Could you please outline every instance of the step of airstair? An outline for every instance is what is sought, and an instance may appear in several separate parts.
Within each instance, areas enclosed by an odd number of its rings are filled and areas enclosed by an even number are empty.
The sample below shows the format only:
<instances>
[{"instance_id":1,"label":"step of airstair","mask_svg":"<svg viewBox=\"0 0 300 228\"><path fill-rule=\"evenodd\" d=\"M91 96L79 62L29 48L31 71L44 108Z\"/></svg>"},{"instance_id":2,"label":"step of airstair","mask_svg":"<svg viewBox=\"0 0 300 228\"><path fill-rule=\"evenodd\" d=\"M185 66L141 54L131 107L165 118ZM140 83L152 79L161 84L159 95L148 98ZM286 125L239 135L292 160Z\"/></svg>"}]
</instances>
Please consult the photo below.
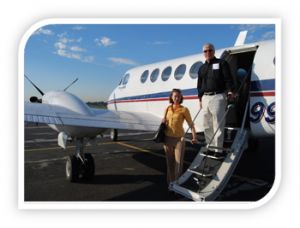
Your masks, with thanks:
<instances>
[{"instance_id":1,"label":"step of airstair","mask_svg":"<svg viewBox=\"0 0 300 228\"><path fill-rule=\"evenodd\" d=\"M210 147L202 147L199 152L190 166L180 178L169 185L169 189L190 199L197 201L208 201L215 200L219 195L229 180L243 152L247 148L248 134L248 130L242 129L238 129L235 134L233 142L230 148L217 148L227 152L224 159L215 159L214 157L205 155L208 149L217 149Z\"/></svg>"}]
</instances>

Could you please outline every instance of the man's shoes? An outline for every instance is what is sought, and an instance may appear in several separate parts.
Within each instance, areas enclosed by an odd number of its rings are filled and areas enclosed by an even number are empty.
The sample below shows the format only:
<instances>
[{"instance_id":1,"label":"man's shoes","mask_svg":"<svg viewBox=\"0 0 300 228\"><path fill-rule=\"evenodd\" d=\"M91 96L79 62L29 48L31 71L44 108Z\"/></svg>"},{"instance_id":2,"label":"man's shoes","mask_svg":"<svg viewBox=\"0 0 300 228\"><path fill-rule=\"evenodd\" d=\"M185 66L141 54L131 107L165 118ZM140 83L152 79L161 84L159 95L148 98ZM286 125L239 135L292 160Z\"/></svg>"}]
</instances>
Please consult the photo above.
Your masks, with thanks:
<instances>
[{"instance_id":1,"label":"man's shoes","mask_svg":"<svg viewBox=\"0 0 300 228\"><path fill-rule=\"evenodd\" d=\"M212 150L205 150L207 151L203 151L202 154L204 156L215 159L219 160L224 159L227 155L227 153L223 151L221 152L216 152Z\"/></svg>"},{"instance_id":2,"label":"man's shoes","mask_svg":"<svg viewBox=\"0 0 300 228\"><path fill-rule=\"evenodd\" d=\"M205 150L207 151L203 151L202 154L202 155L210 157L213 157L215 153L215 151L209 150Z\"/></svg>"},{"instance_id":3,"label":"man's shoes","mask_svg":"<svg viewBox=\"0 0 300 228\"><path fill-rule=\"evenodd\" d=\"M227 153L223 151L221 152L214 152L213 158L214 157L216 159L221 160L219 159L224 159L227 155Z\"/></svg>"}]
</instances>

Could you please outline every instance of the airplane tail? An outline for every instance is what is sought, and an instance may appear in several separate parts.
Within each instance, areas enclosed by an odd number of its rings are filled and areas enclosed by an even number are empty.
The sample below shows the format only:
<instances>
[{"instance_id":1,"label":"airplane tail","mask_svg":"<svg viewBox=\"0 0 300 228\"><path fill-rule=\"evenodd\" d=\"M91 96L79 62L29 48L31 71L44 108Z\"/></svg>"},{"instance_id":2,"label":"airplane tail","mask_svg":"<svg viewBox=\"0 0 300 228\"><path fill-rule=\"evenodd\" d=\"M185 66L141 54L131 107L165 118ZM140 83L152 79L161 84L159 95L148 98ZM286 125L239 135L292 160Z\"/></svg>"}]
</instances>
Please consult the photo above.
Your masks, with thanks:
<instances>
[{"instance_id":1,"label":"airplane tail","mask_svg":"<svg viewBox=\"0 0 300 228\"><path fill-rule=\"evenodd\" d=\"M238 36L234 45L235 46L239 46L244 45L247 34L248 31L241 31Z\"/></svg>"}]
</instances>

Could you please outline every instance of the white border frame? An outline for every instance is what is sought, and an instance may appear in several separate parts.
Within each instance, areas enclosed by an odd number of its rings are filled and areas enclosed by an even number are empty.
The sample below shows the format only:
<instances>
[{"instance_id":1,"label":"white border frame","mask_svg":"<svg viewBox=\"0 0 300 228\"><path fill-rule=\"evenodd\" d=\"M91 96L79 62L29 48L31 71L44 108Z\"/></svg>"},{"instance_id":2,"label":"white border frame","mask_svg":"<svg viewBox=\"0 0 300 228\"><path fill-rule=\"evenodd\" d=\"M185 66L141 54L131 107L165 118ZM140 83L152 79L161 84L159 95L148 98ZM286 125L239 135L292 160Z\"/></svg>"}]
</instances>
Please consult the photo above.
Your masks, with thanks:
<instances>
[{"instance_id":1,"label":"white border frame","mask_svg":"<svg viewBox=\"0 0 300 228\"><path fill-rule=\"evenodd\" d=\"M32 25L26 32L22 38L19 46L18 57L18 105L19 109L18 114L18 203L19 209L92 209L119 210L127 209L134 210L138 209L157 210L165 209L170 210L183 210L187 209L191 210L208 209L252 209L257 208L269 202L278 190L281 178L281 123L282 119L281 110L281 95L282 82L281 69L282 56L281 49L281 19L277 18L271 18L267 19L263 18L250 19L242 18L223 18L211 19L189 18L123 18L92 19L82 18L58 18L56 19L48 19L40 21ZM24 54L25 46L30 36L39 28L51 24L275 24L276 62L276 81L275 85L276 107L275 161L275 178L273 186L268 194L258 201L254 202L163 202L108 202L104 201L90 202L25 202L24 199L24 125Z\"/></svg>"}]
</instances>

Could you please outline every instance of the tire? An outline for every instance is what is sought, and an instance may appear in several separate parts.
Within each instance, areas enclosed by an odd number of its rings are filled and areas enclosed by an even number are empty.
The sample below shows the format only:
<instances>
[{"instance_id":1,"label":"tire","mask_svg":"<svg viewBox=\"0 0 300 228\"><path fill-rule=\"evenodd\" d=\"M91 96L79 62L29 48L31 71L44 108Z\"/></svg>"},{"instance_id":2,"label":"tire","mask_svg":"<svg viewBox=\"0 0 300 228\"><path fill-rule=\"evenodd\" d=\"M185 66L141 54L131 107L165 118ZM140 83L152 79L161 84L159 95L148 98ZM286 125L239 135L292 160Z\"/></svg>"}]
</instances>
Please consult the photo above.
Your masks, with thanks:
<instances>
[{"instance_id":1,"label":"tire","mask_svg":"<svg viewBox=\"0 0 300 228\"><path fill-rule=\"evenodd\" d=\"M95 172L95 166L94 159L90 153L85 153L87 154L84 154L85 163L83 169L83 179L87 180L91 180L94 176Z\"/></svg>"},{"instance_id":2,"label":"tire","mask_svg":"<svg viewBox=\"0 0 300 228\"><path fill-rule=\"evenodd\" d=\"M116 129L111 129L110 134L110 139L113 141L117 141L118 137L118 130Z\"/></svg>"},{"instance_id":3,"label":"tire","mask_svg":"<svg viewBox=\"0 0 300 228\"><path fill-rule=\"evenodd\" d=\"M71 182L77 182L79 178L79 162L77 157L73 155L68 157L66 163L66 179Z\"/></svg>"}]
</instances>

